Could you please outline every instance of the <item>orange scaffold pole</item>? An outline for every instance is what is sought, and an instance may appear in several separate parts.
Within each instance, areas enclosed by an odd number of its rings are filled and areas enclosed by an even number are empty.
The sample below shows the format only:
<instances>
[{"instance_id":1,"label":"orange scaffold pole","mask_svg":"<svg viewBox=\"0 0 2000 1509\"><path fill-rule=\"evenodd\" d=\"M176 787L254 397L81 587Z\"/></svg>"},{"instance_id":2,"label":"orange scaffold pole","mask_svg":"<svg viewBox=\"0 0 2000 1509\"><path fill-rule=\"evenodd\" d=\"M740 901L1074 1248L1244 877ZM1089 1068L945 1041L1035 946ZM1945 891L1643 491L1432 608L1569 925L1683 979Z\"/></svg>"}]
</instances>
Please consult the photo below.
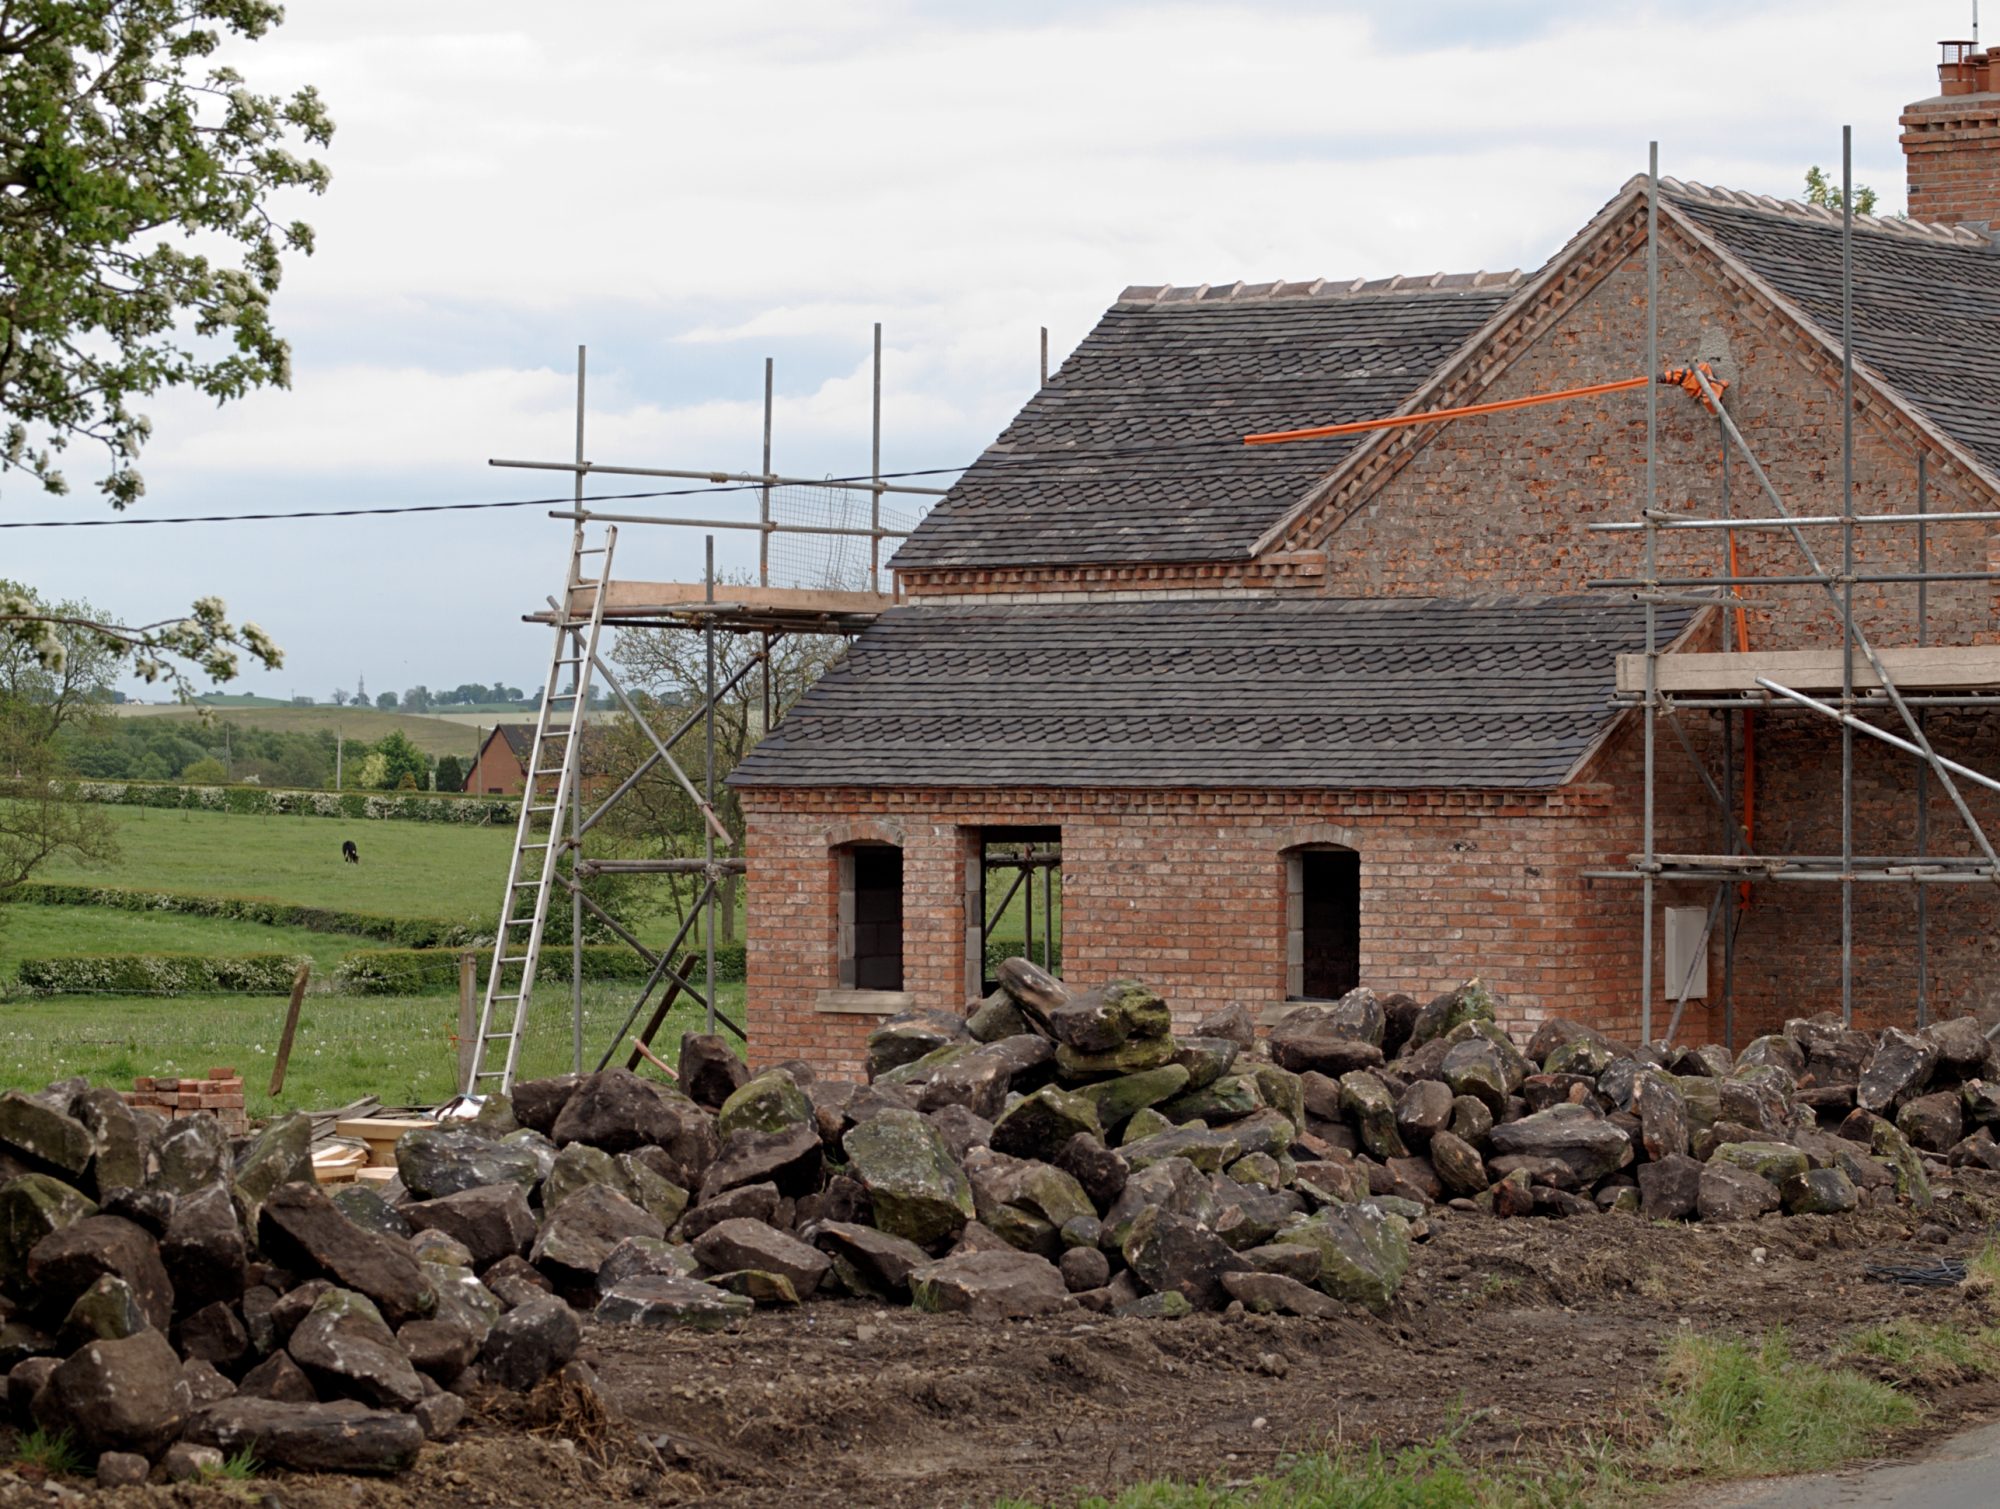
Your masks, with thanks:
<instances>
[{"instance_id":1,"label":"orange scaffold pole","mask_svg":"<svg viewBox=\"0 0 2000 1509\"><path fill-rule=\"evenodd\" d=\"M1392 429L1445 420L1505 412L1523 408L1646 387L1652 379L1640 376L1546 393L1390 417L1251 434L1242 437L1245 445L1267 445ZM1668 368L1661 380L1700 396L1700 388L1689 369ZM1709 377L1719 396L1728 383L1714 378L1703 363L1701 369Z\"/></svg>"}]
</instances>

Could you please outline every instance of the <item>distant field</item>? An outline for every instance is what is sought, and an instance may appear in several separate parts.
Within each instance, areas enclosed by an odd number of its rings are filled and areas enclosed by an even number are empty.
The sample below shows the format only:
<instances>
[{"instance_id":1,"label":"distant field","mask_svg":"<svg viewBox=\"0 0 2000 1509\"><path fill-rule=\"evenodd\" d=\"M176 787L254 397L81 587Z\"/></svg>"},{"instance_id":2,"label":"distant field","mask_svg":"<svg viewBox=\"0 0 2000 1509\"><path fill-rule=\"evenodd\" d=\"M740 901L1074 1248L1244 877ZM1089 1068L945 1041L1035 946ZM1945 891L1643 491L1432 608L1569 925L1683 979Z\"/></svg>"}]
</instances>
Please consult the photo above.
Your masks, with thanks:
<instances>
[{"instance_id":1,"label":"distant field","mask_svg":"<svg viewBox=\"0 0 2000 1509\"><path fill-rule=\"evenodd\" d=\"M253 895L318 906L394 915L474 919L496 917L512 841L512 829L409 822L354 822L308 817L273 817L109 806L103 810L116 826L122 856L111 866L86 868L66 859L49 862L38 879L193 892ZM358 842L361 863L344 864L339 848L343 837Z\"/></svg>"},{"instance_id":2,"label":"distant field","mask_svg":"<svg viewBox=\"0 0 2000 1509\"><path fill-rule=\"evenodd\" d=\"M434 1104L454 1090L457 996L357 998L308 995L282 1096L275 1102L265 1094L286 1004L278 997L207 996L174 998L60 997L0 1006L0 1088L36 1088L62 1076L85 1074L95 1083L126 1087L138 1075L199 1075L211 1067L232 1066L243 1074L249 1111L255 1117L280 1109L335 1107L372 1093L388 1104ZM537 992L521 1063L521 1078L566 1072L573 1064L567 987L542 987ZM592 985L585 992L586 1068L594 1068L637 993L621 986ZM704 1025L692 1007L675 1011L654 1041L661 1056L673 1062L682 1033ZM742 985L721 986L717 1005L735 1020L742 1019Z\"/></svg>"},{"instance_id":3,"label":"distant field","mask_svg":"<svg viewBox=\"0 0 2000 1509\"><path fill-rule=\"evenodd\" d=\"M274 707L217 707L212 713L242 727L283 732L312 733L324 731L371 744L398 729L426 754L436 757L451 754L467 760L478 752L480 727L489 729L498 721L532 721L533 713L434 716L372 709L282 706ZM192 722L201 716L197 710L184 705L145 705L121 704L108 710L119 716L159 718Z\"/></svg>"},{"instance_id":4,"label":"distant field","mask_svg":"<svg viewBox=\"0 0 2000 1509\"><path fill-rule=\"evenodd\" d=\"M179 953L218 955L274 952L312 956L317 973L330 972L343 955L354 950L383 947L380 942L360 937L226 919L127 911L104 907L56 907L20 903L0 907L0 979L11 979L23 958L70 954Z\"/></svg>"}]
</instances>

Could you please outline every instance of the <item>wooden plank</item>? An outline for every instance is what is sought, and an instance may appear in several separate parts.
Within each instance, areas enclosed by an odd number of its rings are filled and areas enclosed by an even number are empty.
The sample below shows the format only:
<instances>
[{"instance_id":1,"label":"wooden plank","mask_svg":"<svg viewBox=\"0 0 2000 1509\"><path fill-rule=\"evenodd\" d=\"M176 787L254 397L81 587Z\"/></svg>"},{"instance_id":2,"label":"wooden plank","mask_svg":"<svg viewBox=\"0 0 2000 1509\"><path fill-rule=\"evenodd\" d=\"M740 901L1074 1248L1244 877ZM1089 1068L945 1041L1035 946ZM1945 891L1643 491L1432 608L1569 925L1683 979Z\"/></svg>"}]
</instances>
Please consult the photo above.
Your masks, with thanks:
<instances>
[{"instance_id":1,"label":"wooden plank","mask_svg":"<svg viewBox=\"0 0 2000 1509\"><path fill-rule=\"evenodd\" d=\"M1658 657L1657 685L1662 692L1726 694L1756 690L1759 675L1792 689L1807 692L1839 691L1843 665L1839 649L1710 653L1675 652ZM1883 648L1877 651L1899 689L1948 691L2000 688L2000 645ZM1622 693L1643 693L1645 683L1645 656L1634 654L1617 655L1617 689ZM1853 682L1857 688L1876 689L1880 685L1865 657L1854 654Z\"/></svg>"},{"instance_id":2,"label":"wooden plank","mask_svg":"<svg viewBox=\"0 0 2000 1509\"><path fill-rule=\"evenodd\" d=\"M269 1096L276 1097L281 1092L294 1041L304 995L310 975L311 966L309 962L300 964L294 980L268 1091Z\"/></svg>"},{"instance_id":3,"label":"wooden plank","mask_svg":"<svg viewBox=\"0 0 2000 1509\"><path fill-rule=\"evenodd\" d=\"M642 1055L651 1059L650 1044L681 992L681 981L690 976L698 960L696 953L690 952L682 956L676 977L668 979L666 987L655 1010L641 1032L633 1038L634 1052L628 1058L626 1068L636 1072Z\"/></svg>"},{"instance_id":4,"label":"wooden plank","mask_svg":"<svg viewBox=\"0 0 2000 1509\"><path fill-rule=\"evenodd\" d=\"M715 605L757 612L848 615L877 613L897 604L894 595L875 592L753 587L730 584L718 586ZM607 587L606 618L705 608L707 591L703 583L653 582L614 580ZM572 612L588 614L593 588L576 588L572 594Z\"/></svg>"},{"instance_id":5,"label":"wooden plank","mask_svg":"<svg viewBox=\"0 0 2000 1509\"><path fill-rule=\"evenodd\" d=\"M476 1057L479 1010L480 1003L476 980L477 957L472 950L462 950L459 955L459 1005L457 1027L457 1088L462 1093L471 1093L473 1068Z\"/></svg>"}]
</instances>

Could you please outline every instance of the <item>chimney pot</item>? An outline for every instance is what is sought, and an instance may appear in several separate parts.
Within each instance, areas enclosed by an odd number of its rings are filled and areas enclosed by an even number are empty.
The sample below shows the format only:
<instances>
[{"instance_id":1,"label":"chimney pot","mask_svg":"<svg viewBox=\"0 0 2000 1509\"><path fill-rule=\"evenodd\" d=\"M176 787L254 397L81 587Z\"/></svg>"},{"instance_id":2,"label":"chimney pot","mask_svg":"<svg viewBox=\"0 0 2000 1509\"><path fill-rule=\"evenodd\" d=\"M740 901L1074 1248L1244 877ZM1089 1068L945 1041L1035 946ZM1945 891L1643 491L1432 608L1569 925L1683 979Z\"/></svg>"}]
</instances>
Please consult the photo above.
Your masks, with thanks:
<instances>
[{"instance_id":1,"label":"chimney pot","mask_svg":"<svg viewBox=\"0 0 2000 1509\"><path fill-rule=\"evenodd\" d=\"M1938 97L1909 104L1900 118L1907 173L1909 216L1916 221L1983 228L2000 222L2000 109L1995 109L1992 96L2000 87L2000 48L1989 52L1972 40L1954 39L1941 42ZM1977 105L1965 97L1981 96Z\"/></svg>"},{"instance_id":2,"label":"chimney pot","mask_svg":"<svg viewBox=\"0 0 2000 1509\"><path fill-rule=\"evenodd\" d=\"M1940 93L1945 96L1958 96L1984 90L1984 55L1976 53L1977 43L1970 40L1954 39L1940 42L1942 56L1939 65Z\"/></svg>"}]
</instances>

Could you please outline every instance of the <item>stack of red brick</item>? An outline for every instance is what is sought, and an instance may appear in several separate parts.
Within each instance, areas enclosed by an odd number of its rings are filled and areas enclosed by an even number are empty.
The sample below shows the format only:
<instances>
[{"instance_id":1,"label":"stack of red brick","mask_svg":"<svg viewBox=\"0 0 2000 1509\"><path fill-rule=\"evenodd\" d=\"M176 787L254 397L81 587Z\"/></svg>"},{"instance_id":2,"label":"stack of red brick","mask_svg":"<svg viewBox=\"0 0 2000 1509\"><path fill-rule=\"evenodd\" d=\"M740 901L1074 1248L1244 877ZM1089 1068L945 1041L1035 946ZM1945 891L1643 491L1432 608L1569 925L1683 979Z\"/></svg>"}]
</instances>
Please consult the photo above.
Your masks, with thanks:
<instances>
[{"instance_id":1,"label":"stack of red brick","mask_svg":"<svg viewBox=\"0 0 2000 1509\"><path fill-rule=\"evenodd\" d=\"M136 1077L133 1090L123 1096L131 1106L155 1111L172 1121L204 1112L213 1114L231 1136L246 1135L248 1129L242 1078L232 1066L211 1068L205 1078Z\"/></svg>"}]
</instances>

